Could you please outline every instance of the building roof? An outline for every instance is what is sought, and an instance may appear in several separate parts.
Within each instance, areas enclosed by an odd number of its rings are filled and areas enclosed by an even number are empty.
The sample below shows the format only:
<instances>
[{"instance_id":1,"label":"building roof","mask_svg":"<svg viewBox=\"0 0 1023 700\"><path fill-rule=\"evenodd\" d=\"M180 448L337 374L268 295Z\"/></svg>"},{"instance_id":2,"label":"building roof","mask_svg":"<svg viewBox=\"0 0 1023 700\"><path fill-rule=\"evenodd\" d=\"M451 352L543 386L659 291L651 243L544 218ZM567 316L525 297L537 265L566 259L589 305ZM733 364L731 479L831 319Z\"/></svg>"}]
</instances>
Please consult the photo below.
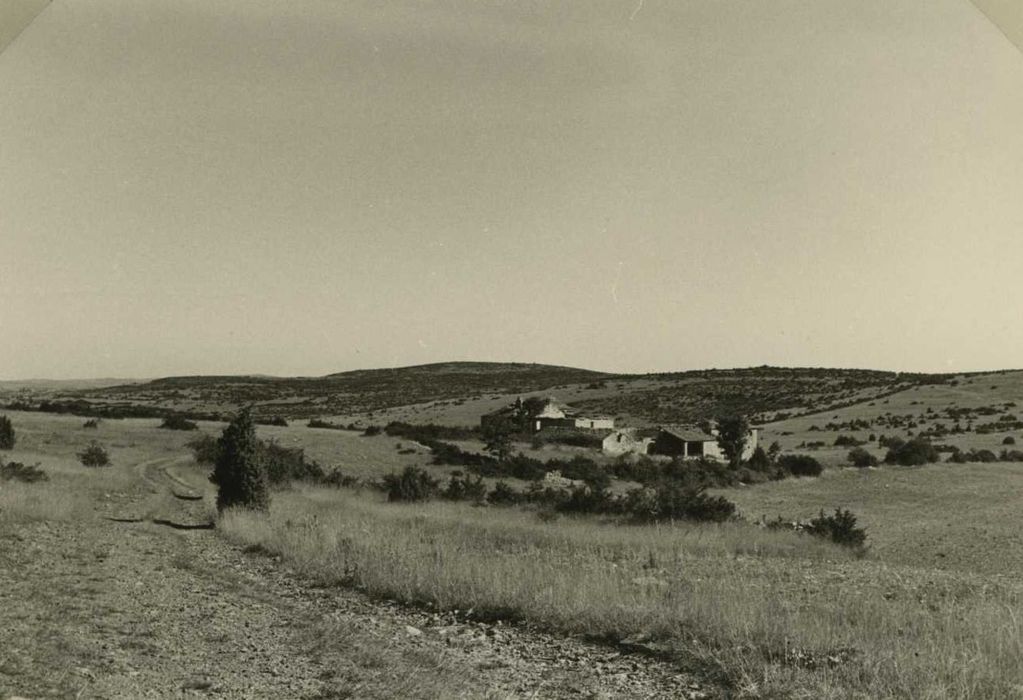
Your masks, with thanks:
<instances>
[{"instance_id":1,"label":"building roof","mask_svg":"<svg viewBox=\"0 0 1023 700\"><path fill-rule=\"evenodd\" d=\"M700 427L681 425L666 425L661 427L660 430L686 442L716 442L717 438L711 434L704 432Z\"/></svg>"}]
</instances>

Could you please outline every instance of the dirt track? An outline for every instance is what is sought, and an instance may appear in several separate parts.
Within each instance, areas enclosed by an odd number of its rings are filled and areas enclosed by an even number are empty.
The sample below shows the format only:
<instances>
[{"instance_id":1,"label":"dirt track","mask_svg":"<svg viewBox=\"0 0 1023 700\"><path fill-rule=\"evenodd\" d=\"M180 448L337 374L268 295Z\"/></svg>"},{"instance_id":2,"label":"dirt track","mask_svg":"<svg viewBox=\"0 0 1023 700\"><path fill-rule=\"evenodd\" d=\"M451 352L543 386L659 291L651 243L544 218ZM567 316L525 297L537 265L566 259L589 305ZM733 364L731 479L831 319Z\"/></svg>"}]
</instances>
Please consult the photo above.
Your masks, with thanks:
<instances>
[{"instance_id":1,"label":"dirt track","mask_svg":"<svg viewBox=\"0 0 1023 700\"><path fill-rule=\"evenodd\" d=\"M94 698L226 697L231 698L464 697L701 697L715 695L692 677L663 662L572 639L559 638L507 626L472 623L374 601L350 590L309 587L270 558L240 551L210 530L172 528L153 521L200 527L208 519L209 505L180 495L207 490L204 484L182 482L173 472L174 460L158 460L137 465L138 490L99 504L95 517L76 523L25 523L0 525L0 696Z\"/></svg>"}]
</instances>

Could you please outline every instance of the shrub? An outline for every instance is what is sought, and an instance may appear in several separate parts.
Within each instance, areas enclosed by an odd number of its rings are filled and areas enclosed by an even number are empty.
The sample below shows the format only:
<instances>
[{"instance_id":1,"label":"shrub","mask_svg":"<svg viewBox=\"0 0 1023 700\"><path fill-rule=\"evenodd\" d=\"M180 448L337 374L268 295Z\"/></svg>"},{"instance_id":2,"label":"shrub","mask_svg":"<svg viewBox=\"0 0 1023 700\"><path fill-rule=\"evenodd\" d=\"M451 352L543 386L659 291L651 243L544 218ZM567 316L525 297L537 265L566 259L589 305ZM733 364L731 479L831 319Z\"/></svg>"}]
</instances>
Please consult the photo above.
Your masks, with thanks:
<instances>
[{"instance_id":1,"label":"shrub","mask_svg":"<svg viewBox=\"0 0 1023 700\"><path fill-rule=\"evenodd\" d=\"M837 544L854 548L863 548L866 540L866 529L856 527L857 521L852 511L837 509L834 515L827 515L821 510L819 516L808 523L805 529L809 534L827 539Z\"/></svg>"},{"instance_id":2,"label":"shrub","mask_svg":"<svg viewBox=\"0 0 1023 700\"><path fill-rule=\"evenodd\" d=\"M495 483L494 487L487 495L487 501L492 504L497 505L516 505L524 500L523 494L515 490L504 481L499 481Z\"/></svg>"},{"instance_id":3,"label":"shrub","mask_svg":"<svg viewBox=\"0 0 1023 700\"><path fill-rule=\"evenodd\" d=\"M302 448L286 448L281 446L274 441L264 442L257 440L258 449L261 453L260 457L265 469L270 484L277 485L284 484L292 480L321 481L325 475L323 470L318 463L307 459Z\"/></svg>"},{"instance_id":4,"label":"shrub","mask_svg":"<svg viewBox=\"0 0 1023 700\"><path fill-rule=\"evenodd\" d=\"M378 426L372 426L372 425L364 429L363 436L371 437L379 435L383 430Z\"/></svg>"},{"instance_id":5,"label":"shrub","mask_svg":"<svg viewBox=\"0 0 1023 700\"><path fill-rule=\"evenodd\" d=\"M866 450L861 447L856 447L848 453L847 457L849 461L853 466L862 468L876 466L879 462L878 458Z\"/></svg>"},{"instance_id":6,"label":"shrub","mask_svg":"<svg viewBox=\"0 0 1023 700\"><path fill-rule=\"evenodd\" d=\"M93 442L77 455L81 464L88 467L97 467L109 465L110 461L109 456L105 449L98 442Z\"/></svg>"},{"instance_id":7,"label":"shrub","mask_svg":"<svg viewBox=\"0 0 1023 700\"><path fill-rule=\"evenodd\" d=\"M889 441L889 449L884 461L889 464L898 464L904 466L915 466L934 462L939 459L939 453L930 442L923 438L915 438L907 442L903 441Z\"/></svg>"},{"instance_id":8,"label":"shrub","mask_svg":"<svg viewBox=\"0 0 1023 700\"><path fill-rule=\"evenodd\" d=\"M219 453L219 444L218 440L208 435L204 434L188 442L187 446L192 450L195 461L199 464L204 465L212 465L216 463Z\"/></svg>"},{"instance_id":9,"label":"shrub","mask_svg":"<svg viewBox=\"0 0 1023 700\"><path fill-rule=\"evenodd\" d=\"M814 458L808 455L794 454L780 456L776 463L781 470L795 476L818 476L822 473L823 469L822 465Z\"/></svg>"},{"instance_id":10,"label":"shrub","mask_svg":"<svg viewBox=\"0 0 1023 700\"><path fill-rule=\"evenodd\" d=\"M864 443L853 436L845 435L839 435L834 442L834 446L841 446L856 447Z\"/></svg>"},{"instance_id":11,"label":"shrub","mask_svg":"<svg viewBox=\"0 0 1023 700\"><path fill-rule=\"evenodd\" d=\"M650 488L632 490L619 500L619 510L628 515L638 522L653 522L679 520L722 522L735 516L736 508L734 504L722 497L710 497L702 489L689 487L676 481L665 480Z\"/></svg>"},{"instance_id":12,"label":"shrub","mask_svg":"<svg viewBox=\"0 0 1023 700\"><path fill-rule=\"evenodd\" d=\"M255 435L255 429L249 410L244 410L225 428L219 441L215 466L210 479L218 487L217 506L219 511L232 507L240 507L258 510L268 510L270 497L267 481L266 467L263 461L265 453Z\"/></svg>"},{"instance_id":13,"label":"shrub","mask_svg":"<svg viewBox=\"0 0 1023 700\"><path fill-rule=\"evenodd\" d=\"M1006 436L1002 441L1001 445L1015 445L1016 441L1014 437L1012 436Z\"/></svg>"},{"instance_id":14,"label":"shrub","mask_svg":"<svg viewBox=\"0 0 1023 700\"><path fill-rule=\"evenodd\" d=\"M390 502L405 502L424 501L429 499L436 493L439 483L420 467L408 466L400 473L391 473L384 476L382 482Z\"/></svg>"},{"instance_id":15,"label":"shrub","mask_svg":"<svg viewBox=\"0 0 1023 700\"><path fill-rule=\"evenodd\" d=\"M88 420L83 423L83 429L98 429L101 419L94 418Z\"/></svg>"},{"instance_id":16,"label":"shrub","mask_svg":"<svg viewBox=\"0 0 1023 700\"><path fill-rule=\"evenodd\" d=\"M754 451L747 463L747 467L752 470L760 472L765 472L771 467L771 460L768 455L762 447L758 446Z\"/></svg>"},{"instance_id":17,"label":"shrub","mask_svg":"<svg viewBox=\"0 0 1023 700\"><path fill-rule=\"evenodd\" d=\"M171 415L164 418L162 423L159 427L163 429L185 431L193 431L199 429L197 424L179 415Z\"/></svg>"},{"instance_id":18,"label":"shrub","mask_svg":"<svg viewBox=\"0 0 1023 700\"><path fill-rule=\"evenodd\" d=\"M323 484L337 488L354 488L362 485L361 480L357 477L345 475L340 469L335 468L322 479Z\"/></svg>"},{"instance_id":19,"label":"shrub","mask_svg":"<svg viewBox=\"0 0 1023 700\"><path fill-rule=\"evenodd\" d=\"M343 426L336 425L316 418L308 420L307 426L311 428L342 430Z\"/></svg>"},{"instance_id":20,"label":"shrub","mask_svg":"<svg viewBox=\"0 0 1023 700\"><path fill-rule=\"evenodd\" d=\"M19 481L27 483L33 483L43 481L47 481L50 477L37 465L27 465L17 462L4 463L0 460L0 480L9 481Z\"/></svg>"},{"instance_id":21,"label":"shrub","mask_svg":"<svg viewBox=\"0 0 1023 700\"><path fill-rule=\"evenodd\" d=\"M16 434L12 423L7 415L0 415L0 449L9 450L13 449L16 442Z\"/></svg>"},{"instance_id":22,"label":"shrub","mask_svg":"<svg viewBox=\"0 0 1023 700\"><path fill-rule=\"evenodd\" d=\"M452 473L450 480L442 495L447 500L482 502L488 493L481 477L468 475L457 471Z\"/></svg>"},{"instance_id":23,"label":"shrub","mask_svg":"<svg viewBox=\"0 0 1023 700\"><path fill-rule=\"evenodd\" d=\"M284 417L280 416L273 416L273 417L259 421L260 424L265 425L283 427L288 427L288 422Z\"/></svg>"}]
</instances>

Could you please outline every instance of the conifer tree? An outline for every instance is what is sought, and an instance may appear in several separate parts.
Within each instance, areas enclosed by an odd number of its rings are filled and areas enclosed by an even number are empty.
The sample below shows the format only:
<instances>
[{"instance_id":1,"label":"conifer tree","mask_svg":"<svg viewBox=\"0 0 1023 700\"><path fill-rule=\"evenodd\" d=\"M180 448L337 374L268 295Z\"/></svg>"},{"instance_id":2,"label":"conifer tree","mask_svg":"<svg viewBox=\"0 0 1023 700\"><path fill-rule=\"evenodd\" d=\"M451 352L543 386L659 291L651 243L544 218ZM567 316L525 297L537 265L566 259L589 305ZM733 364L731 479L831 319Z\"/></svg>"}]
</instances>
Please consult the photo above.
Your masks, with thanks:
<instances>
[{"instance_id":1,"label":"conifer tree","mask_svg":"<svg viewBox=\"0 0 1023 700\"><path fill-rule=\"evenodd\" d=\"M270 497L263 453L256 437L254 424L248 410L243 410L225 429L218 442L219 451L210 480L218 486L217 505L219 511L232 507L241 507L260 510L268 510Z\"/></svg>"}]
</instances>

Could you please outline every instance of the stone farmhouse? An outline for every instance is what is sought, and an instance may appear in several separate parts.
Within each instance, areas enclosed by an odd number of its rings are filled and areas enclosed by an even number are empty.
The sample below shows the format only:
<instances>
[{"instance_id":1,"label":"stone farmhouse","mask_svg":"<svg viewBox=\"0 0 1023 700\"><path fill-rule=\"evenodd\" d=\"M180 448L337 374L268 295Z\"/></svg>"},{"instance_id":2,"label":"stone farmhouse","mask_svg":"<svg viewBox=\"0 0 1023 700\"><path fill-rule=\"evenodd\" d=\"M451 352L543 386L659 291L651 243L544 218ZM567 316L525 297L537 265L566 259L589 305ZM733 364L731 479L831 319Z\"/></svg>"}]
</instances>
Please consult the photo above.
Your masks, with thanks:
<instances>
[{"instance_id":1,"label":"stone farmhouse","mask_svg":"<svg viewBox=\"0 0 1023 700\"><path fill-rule=\"evenodd\" d=\"M532 399L525 402L518 398L514 404L483 415L480 419L481 427L485 428L493 421L507 419L518 425L527 425L532 432L538 432L547 428L563 428L601 431L614 429L614 419L607 416L585 415L566 405L559 403L552 396L542 399Z\"/></svg>"},{"instance_id":2,"label":"stone farmhouse","mask_svg":"<svg viewBox=\"0 0 1023 700\"><path fill-rule=\"evenodd\" d=\"M627 454L640 454L687 458L706 457L723 461L726 457L717 443L717 429L712 427L707 431L698 426L668 425L657 428L637 428L617 430L605 437L602 442L602 449L605 454L616 456ZM752 428L743 452L743 459L750 459L758 444L758 429Z\"/></svg>"}]
</instances>

